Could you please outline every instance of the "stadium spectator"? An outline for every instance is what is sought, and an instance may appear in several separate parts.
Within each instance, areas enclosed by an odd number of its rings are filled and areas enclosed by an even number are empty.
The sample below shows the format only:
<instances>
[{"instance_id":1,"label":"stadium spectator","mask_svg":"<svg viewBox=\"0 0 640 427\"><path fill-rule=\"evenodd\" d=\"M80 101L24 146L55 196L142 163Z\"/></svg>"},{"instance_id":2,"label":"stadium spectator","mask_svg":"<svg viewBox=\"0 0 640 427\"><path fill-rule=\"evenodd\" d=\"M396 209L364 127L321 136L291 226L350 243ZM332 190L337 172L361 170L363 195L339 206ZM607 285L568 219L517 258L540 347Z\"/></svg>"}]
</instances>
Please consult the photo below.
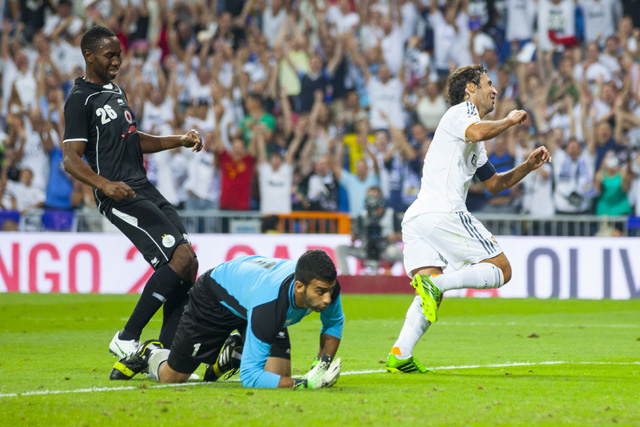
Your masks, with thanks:
<instances>
[{"instance_id":1,"label":"stadium spectator","mask_svg":"<svg viewBox=\"0 0 640 427\"><path fill-rule=\"evenodd\" d=\"M429 81L426 85L426 90L424 96L421 97L417 105L416 110L419 121L426 129L429 134L435 132L437 125L447 109L447 104L441 92L437 81Z\"/></svg>"},{"instance_id":2,"label":"stadium spectator","mask_svg":"<svg viewBox=\"0 0 640 427\"><path fill-rule=\"evenodd\" d=\"M335 266L327 254L317 249L302 254L298 261L252 256L246 256L219 265L201 275L190 294L188 305L170 350L154 340L145 342L133 356L121 359L112 372L111 379L127 380L146 369L154 380L165 383L184 383L201 363L208 364L204 381L215 381L223 375L233 374L239 367L241 383L244 387L267 388L319 388L332 386L338 378L340 367L340 358L333 360L340 344L344 320ZM295 379L291 377L291 348L288 327L297 323L313 311L321 313L322 326L318 362L305 378ZM229 334L238 329L239 334Z\"/></svg>"},{"instance_id":3,"label":"stadium spectator","mask_svg":"<svg viewBox=\"0 0 640 427\"><path fill-rule=\"evenodd\" d=\"M632 178L631 163L629 162L625 165L621 163L617 153L612 150L608 150L605 155L601 167L596 173L594 179L594 183L595 189L598 195L595 211L596 215L607 215L611 216L620 215L630 215L632 211L627 194L631 188Z\"/></svg>"},{"instance_id":4,"label":"stadium spectator","mask_svg":"<svg viewBox=\"0 0 640 427\"><path fill-rule=\"evenodd\" d=\"M509 140L505 134L497 136L493 141L484 142L488 156L488 161L494 166L496 173L503 173L507 172L515 167L515 141ZM519 193L519 186L517 185L506 189L494 195L486 188L486 203L482 210L483 212L492 213L514 213L518 210L516 204Z\"/></svg>"},{"instance_id":5,"label":"stadium spectator","mask_svg":"<svg viewBox=\"0 0 640 427\"><path fill-rule=\"evenodd\" d=\"M400 224L392 208L386 206L380 187L371 187L366 190L365 209L355 218L355 226L351 236L351 245L337 245L336 254L339 270L342 275L350 275L347 257L354 257L363 262L371 274L377 275L381 260L392 265L396 262L402 261L402 251L397 244L402 238L400 230Z\"/></svg>"},{"instance_id":6,"label":"stadium spectator","mask_svg":"<svg viewBox=\"0 0 640 427\"><path fill-rule=\"evenodd\" d=\"M469 17L467 14L468 0L463 0L460 12L458 6L460 2L447 2L443 14L438 7L438 0L431 0L428 18L434 32L434 56L435 66L439 79L444 79L448 76L451 69L463 64L471 62L471 54L469 48L470 33L469 24Z\"/></svg>"},{"instance_id":7,"label":"stadium spectator","mask_svg":"<svg viewBox=\"0 0 640 427\"><path fill-rule=\"evenodd\" d=\"M361 158L356 161L356 170L355 174L350 172L343 167L344 151L344 143L338 143L333 164L333 173L336 179L344 189L346 193L348 201L348 210L351 217L354 218L365 208L365 199L367 189L373 186L379 186L379 168L378 163L373 153L369 148L368 140L359 135L357 141L363 151L373 164L372 168L369 167L368 162L365 158Z\"/></svg>"},{"instance_id":8,"label":"stadium spectator","mask_svg":"<svg viewBox=\"0 0 640 427\"><path fill-rule=\"evenodd\" d=\"M260 191L260 210L263 215L274 214L291 214L292 207L293 163L294 157L304 138L304 129L297 127L293 139L284 154L276 148L271 146L271 152L267 154L268 148L265 139L266 127L259 126L255 128L257 143L257 168Z\"/></svg>"},{"instance_id":9,"label":"stadium spectator","mask_svg":"<svg viewBox=\"0 0 640 427\"><path fill-rule=\"evenodd\" d=\"M618 20L621 14L620 2L617 0L578 0L577 3L581 8L584 19L585 42L596 42L603 46L607 38L615 33L615 27L614 23Z\"/></svg>"},{"instance_id":10,"label":"stadium spectator","mask_svg":"<svg viewBox=\"0 0 640 427\"><path fill-rule=\"evenodd\" d=\"M329 156L323 155L316 160L313 173L309 176L308 187L306 198L308 201L310 210L336 212L338 209L338 183L331 169L331 160Z\"/></svg>"},{"instance_id":11,"label":"stadium spectator","mask_svg":"<svg viewBox=\"0 0 640 427\"><path fill-rule=\"evenodd\" d=\"M593 179L595 159L595 147L593 143L589 144L585 150L576 138L570 138L564 146L558 146L558 142L551 142L547 145L554 159L553 166L553 200L556 213L565 215L588 214L591 208L591 194L593 186Z\"/></svg>"},{"instance_id":12,"label":"stadium spectator","mask_svg":"<svg viewBox=\"0 0 640 427\"><path fill-rule=\"evenodd\" d=\"M252 139L248 149L245 151L245 143L241 137L234 137L231 142L231 150L226 150L219 136L214 137L214 152L216 156L221 175L220 201L219 206L221 210L250 210L251 184L254 174L255 162L256 138Z\"/></svg>"}]
</instances>

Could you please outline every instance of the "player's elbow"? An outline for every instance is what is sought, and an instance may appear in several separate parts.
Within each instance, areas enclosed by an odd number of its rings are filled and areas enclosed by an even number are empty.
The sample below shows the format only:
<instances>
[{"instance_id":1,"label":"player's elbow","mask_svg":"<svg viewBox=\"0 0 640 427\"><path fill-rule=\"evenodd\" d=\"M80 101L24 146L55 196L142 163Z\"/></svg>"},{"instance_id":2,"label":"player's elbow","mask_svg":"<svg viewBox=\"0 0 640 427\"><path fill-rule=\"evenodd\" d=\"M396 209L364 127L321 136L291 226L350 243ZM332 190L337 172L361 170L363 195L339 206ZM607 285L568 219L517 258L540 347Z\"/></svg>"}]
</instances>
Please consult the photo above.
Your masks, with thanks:
<instances>
[{"instance_id":1,"label":"player's elbow","mask_svg":"<svg viewBox=\"0 0 640 427\"><path fill-rule=\"evenodd\" d=\"M71 157L67 155L64 155L63 158L63 165L65 172L66 172L73 175L73 163Z\"/></svg>"},{"instance_id":2,"label":"player's elbow","mask_svg":"<svg viewBox=\"0 0 640 427\"><path fill-rule=\"evenodd\" d=\"M240 380L243 387L250 388L257 388L261 387L259 379L260 377L260 370L256 369L244 369L246 370L240 369Z\"/></svg>"}]
</instances>

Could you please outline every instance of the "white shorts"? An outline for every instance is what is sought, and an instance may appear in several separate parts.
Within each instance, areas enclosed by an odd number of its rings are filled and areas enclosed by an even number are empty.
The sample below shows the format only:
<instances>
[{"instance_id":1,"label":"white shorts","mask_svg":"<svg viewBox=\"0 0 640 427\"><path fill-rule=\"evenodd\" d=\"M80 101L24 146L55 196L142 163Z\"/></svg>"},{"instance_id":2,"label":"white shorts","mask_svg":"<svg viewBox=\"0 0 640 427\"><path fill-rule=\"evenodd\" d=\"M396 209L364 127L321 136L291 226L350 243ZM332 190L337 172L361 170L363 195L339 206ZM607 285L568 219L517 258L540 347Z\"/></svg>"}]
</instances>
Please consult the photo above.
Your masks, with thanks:
<instances>
[{"instance_id":1,"label":"white shorts","mask_svg":"<svg viewBox=\"0 0 640 427\"><path fill-rule=\"evenodd\" d=\"M426 213L405 219L402 224L402 233L404 244L404 265L406 273L411 277L411 272L421 267L442 267L447 266L457 270L469 264L474 264L494 257L503 252L501 248L491 233L472 215L468 212L454 212L450 213Z\"/></svg>"}]
</instances>

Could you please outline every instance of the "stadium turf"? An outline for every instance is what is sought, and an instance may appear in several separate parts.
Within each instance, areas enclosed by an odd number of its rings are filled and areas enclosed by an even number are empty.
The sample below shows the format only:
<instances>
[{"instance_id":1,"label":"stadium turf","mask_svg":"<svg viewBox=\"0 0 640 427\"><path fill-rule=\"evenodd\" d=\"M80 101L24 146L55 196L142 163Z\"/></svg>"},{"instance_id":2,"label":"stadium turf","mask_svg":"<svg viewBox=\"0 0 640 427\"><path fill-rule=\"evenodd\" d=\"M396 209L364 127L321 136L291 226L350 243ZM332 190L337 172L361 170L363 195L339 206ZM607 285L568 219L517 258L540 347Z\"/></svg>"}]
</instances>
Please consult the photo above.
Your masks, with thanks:
<instances>
[{"instance_id":1,"label":"stadium turf","mask_svg":"<svg viewBox=\"0 0 640 427\"><path fill-rule=\"evenodd\" d=\"M0 417L3 426L188 425L405 425L638 425L640 421L640 300L618 301L561 300L445 299L437 322L418 345L414 356L438 373L421 375L390 374L383 372L385 358L397 335L412 297L408 295L343 295L343 303L347 320L340 352L344 372L333 389L300 391L243 389L237 381L213 384L192 383L167 388L141 376L127 382L109 382L108 377L115 358L107 353L107 346L115 331L123 325L138 296L132 295L46 295L0 294ZM291 329L294 374L305 373L317 350L320 320L316 314ZM157 317L144 332L143 339L152 338L159 332L160 321Z\"/></svg>"}]
</instances>

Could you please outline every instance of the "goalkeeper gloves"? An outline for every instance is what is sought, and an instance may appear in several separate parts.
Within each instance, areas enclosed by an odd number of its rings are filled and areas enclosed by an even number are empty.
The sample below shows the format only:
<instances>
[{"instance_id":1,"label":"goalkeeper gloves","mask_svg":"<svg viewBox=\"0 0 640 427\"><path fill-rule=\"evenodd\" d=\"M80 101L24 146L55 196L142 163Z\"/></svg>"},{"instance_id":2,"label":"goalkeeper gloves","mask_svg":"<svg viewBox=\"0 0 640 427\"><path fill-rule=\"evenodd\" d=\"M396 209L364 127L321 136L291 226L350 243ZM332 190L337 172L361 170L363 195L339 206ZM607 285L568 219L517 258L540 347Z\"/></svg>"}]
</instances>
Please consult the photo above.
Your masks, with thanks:
<instances>
[{"instance_id":1,"label":"goalkeeper gloves","mask_svg":"<svg viewBox=\"0 0 640 427\"><path fill-rule=\"evenodd\" d=\"M312 369L305 375L303 379L298 379L294 380L294 389L309 388L324 388L333 386L339 377L341 366L341 361L339 357L333 361L331 355L326 354L314 361Z\"/></svg>"}]
</instances>

